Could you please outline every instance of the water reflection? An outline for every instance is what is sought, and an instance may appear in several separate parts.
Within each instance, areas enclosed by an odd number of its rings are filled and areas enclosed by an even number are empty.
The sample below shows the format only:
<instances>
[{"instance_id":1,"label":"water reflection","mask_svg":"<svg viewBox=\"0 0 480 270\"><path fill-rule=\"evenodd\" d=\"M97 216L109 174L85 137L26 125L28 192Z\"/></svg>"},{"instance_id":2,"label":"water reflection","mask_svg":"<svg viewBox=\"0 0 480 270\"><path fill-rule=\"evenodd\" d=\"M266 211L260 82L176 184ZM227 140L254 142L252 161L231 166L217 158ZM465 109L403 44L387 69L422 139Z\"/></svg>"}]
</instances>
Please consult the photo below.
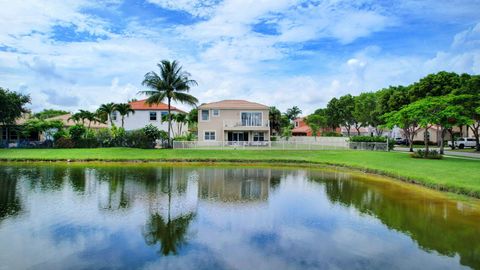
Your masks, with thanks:
<instances>
[{"instance_id":1,"label":"water reflection","mask_svg":"<svg viewBox=\"0 0 480 270\"><path fill-rule=\"evenodd\" d=\"M345 179L334 181L326 181L322 179L316 179L325 184L327 196L331 201L349 207L354 207L362 213L374 216L390 228L404 233L416 241L421 248L429 252L434 251L447 256L459 255L461 263L480 270L480 243L478 238L480 234L480 226L477 219L468 219L469 210L462 207L462 203L454 204L444 200L437 200L396 188L392 184L386 183L373 187L364 182L353 179ZM472 241L474 235L477 241Z\"/></svg>"},{"instance_id":2,"label":"water reflection","mask_svg":"<svg viewBox=\"0 0 480 270\"><path fill-rule=\"evenodd\" d=\"M396 268L415 268L421 265L423 269L456 268L466 266L476 269L480 267L480 211L464 204L422 192L407 185L386 181L374 181L337 170L280 169L239 167L235 168L140 165L105 166L86 164L59 165L18 164L14 165L0 165L0 235L1 243L14 243L8 246L0 244L0 261L5 262L6 269L39 268L68 268L72 269L101 268L129 269L138 268L241 269L304 268L366 268L373 269Z\"/></svg>"}]
</instances>

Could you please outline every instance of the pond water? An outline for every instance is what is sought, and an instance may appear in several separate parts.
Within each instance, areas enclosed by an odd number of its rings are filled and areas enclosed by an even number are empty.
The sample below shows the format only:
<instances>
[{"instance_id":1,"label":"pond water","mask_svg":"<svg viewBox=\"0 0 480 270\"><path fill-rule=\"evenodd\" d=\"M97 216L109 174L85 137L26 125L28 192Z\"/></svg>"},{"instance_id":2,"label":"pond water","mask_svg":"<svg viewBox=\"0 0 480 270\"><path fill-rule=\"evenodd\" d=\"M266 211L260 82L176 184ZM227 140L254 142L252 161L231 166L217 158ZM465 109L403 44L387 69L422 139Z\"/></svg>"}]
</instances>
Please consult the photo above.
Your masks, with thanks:
<instances>
[{"instance_id":1,"label":"pond water","mask_svg":"<svg viewBox=\"0 0 480 270\"><path fill-rule=\"evenodd\" d=\"M16 164L0 164L0 269L252 269L480 269L480 208L477 201L460 201L449 198L444 194L416 186L361 173L331 168L320 169L267 167L148 164Z\"/></svg>"}]
</instances>

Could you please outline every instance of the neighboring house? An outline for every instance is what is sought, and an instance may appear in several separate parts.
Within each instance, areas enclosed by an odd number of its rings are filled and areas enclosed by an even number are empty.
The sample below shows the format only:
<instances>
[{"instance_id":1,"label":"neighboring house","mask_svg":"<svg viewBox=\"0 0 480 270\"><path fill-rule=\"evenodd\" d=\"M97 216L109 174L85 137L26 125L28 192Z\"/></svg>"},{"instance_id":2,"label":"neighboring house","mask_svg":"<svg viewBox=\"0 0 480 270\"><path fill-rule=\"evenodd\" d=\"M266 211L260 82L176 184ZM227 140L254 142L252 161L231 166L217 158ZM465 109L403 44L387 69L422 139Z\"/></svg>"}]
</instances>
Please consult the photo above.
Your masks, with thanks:
<instances>
[{"instance_id":1,"label":"neighboring house","mask_svg":"<svg viewBox=\"0 0 480 270\"><path fill-rule=\"evenodd\" d=\"M204 104L198 107L198 141L225 141L238 143L239 142L255 145L256 144L263 144L260 142L270 141L269 114L269 107L258 103L241 100L225 100Z\"/></svg>"},{"instance_id":2,"label":"neighboring house","mask_svg":"<svg viewBox=\"0 0 480 270\"><path fill-rule=\"evenodd\" d=\"M168 114L168 105L163 103L150 105L145 102L147 100L141 100L129 102L134 112L125 117L124 122L124 126L125 130L131 130L140 129L150 124L157 127L161 130L168 131L168 121L162 123L162 116ZM114 124L118 127L122 126L121 116L118 112L114 112L111 116ZM178 135L178 126L176 122L172 121L172 133L174 136ZM185 113L185 112L171 105L171 114L181 113ZM188 128L186 124L182 124L182 134L188 132Z\"/></svg>"},{"instance_id":3,"label":"neighboring house","mask_svg":"<svg viewBox=\"0 0 480 270\"><path fill-rule=\"evenodd\" d=\"M23 138L21 132L22 125L32 116L29 114L23 114L20 118L16 119L15 123L14 125L4 126L0 124L0 135L1 133L0 141L0 145L5 146L9 145L11 147L15 147L21 141L37 141L41 140L41 134L33 134L28 138ZM8 137L9 139L7 143L7 131L9 136Z\"/></svg>"},{"instance_id":4,"label":"neighboring house","mask_svg":"<svg viewBox=\"0 0 480 270\"><path fill-rule=\"evenodd\" d=\"M45 120L59 120L63 122L64 128L68 128L77 124L77 123L69 118L73 115L69 113L70 114L66 114L49 118ZM108 127L108 125L100 122L94 121L91 122L91 123L87 120L86 119L83 123L84 127L89 127L89 125L91 129L95 129L106 128ZM82 124L82 121L79 121L78 124Z\"/></svg>"},{"instance_id":5,"label":"neighboring house","mask_svg":"<svg viewBox=\"0 0 480 270\"><path fill-rule=\"evenodd\" d=\"M292 136L313 136L313 131L312 133L311 129L305 121L305 117L301 117L297 118L293 121L294 127L292 130ZM322 133L336 131L334 132L340 133L340 129L338 128L334 130L331 128L320 128L318 132L317 131L317 136L321 136Z\"/></svg>"}]
</instances>

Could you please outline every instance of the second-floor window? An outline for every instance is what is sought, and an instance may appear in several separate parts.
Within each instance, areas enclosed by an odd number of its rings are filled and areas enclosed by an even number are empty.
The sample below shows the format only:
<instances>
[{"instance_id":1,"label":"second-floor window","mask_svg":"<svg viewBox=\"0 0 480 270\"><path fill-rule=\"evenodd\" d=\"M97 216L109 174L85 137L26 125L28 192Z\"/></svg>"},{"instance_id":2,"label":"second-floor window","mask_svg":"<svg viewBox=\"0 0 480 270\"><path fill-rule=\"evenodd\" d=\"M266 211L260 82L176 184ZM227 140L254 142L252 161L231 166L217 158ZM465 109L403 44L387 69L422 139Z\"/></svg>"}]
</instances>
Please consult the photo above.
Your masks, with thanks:
<instances>
[{"instance_id":1,"label":"second-floor window","mask_svg":"<svg viewBox=\"0 0 480 270\"><path fill-rule=\"evenodd\" d=\"M242 112L241 115L242 126L261 126L262 124L262 113L260 112Z\"/></svg>"},{"instance_id":2,"label":"second-floor window","mask_svg":"<svg viewBox=\"0 0 480 270\"><path fill-rule=\"evenodd\" d=\"M218 109L213 109L212 112L212 116L217 117L218 117L220 113Z\"/></svg>"},{"instance_id":3,"label":"second-floor window","mask_svg":"<svg viewBox=\"0 0 480 270\"><path fill-rule=\"evenodd\" d=\"M115 111L111 113L111 119L114 121L118 120L117 119L117 112Z\"/></svg>"},{"instance_id":4,"label":"second-floor window","mask_svg":"<svg viewBox=\"0 0 480 270\"><path fill-rule=\"evenodd\" d=\"M165 118L167 114L168 116L168 111L163 111L159 114L161 115L161 121L163 121L165 119L167 118Z\"/></svg>"},{"instance_id":5,"label":"second-floor window","mask_svg":"<svg viewBox=\"0 0 480 270\"><path fill-rule=\"evenodd\" d=\"M201 120L204 121L208 121L209 119L209 110L201 110Z\"/></svg>"},{"instance_id":6,"label":"second-floor window","mask_svg":"<svg viewBox=\"0 0 480 270\"><path fill-rule=\"evenodd\" d=\"M157 113L155 112L150 112L149 115L149 120L152 121L156 121L157 119Z\"/></svg>"}]
</instances>

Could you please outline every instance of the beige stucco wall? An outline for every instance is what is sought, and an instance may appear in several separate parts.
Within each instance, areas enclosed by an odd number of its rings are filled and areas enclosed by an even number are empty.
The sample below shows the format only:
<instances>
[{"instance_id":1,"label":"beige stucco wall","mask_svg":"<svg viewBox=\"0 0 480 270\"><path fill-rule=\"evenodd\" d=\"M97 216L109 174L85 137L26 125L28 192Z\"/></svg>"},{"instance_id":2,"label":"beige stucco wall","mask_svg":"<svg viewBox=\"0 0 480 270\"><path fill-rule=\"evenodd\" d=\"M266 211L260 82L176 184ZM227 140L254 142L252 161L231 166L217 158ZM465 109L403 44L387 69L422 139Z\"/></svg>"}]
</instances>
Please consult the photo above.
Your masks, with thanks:
<instances>
[{"instance_id":1,"label":"beige stucco wall","mask_svg":"<svg viewBox=\"0 0 480 270\"><path fill-rule=\"evenodd\" d=\"M226 138L227 131L260 131L265 132L265 140L270 140L270 130L268 125L269 121L269 114L268 110L259 110L237 109L219 109L220 113L219 116L213 116L212 109L209 109L210 116L208 121L203 121L201 117L202 117L202 110L203 109L199 108L198 115L198 141L204 141L204 131L215 131L216 135L215 137L216 141L224 141L228 138ZM241 112L262 112L262 125L258 127L233 127L233 123L241 123ZM251 136L249 136L249 140L252 140ZM226 123L228 127L225 126Z\"/></svg>"}]
</instances>

